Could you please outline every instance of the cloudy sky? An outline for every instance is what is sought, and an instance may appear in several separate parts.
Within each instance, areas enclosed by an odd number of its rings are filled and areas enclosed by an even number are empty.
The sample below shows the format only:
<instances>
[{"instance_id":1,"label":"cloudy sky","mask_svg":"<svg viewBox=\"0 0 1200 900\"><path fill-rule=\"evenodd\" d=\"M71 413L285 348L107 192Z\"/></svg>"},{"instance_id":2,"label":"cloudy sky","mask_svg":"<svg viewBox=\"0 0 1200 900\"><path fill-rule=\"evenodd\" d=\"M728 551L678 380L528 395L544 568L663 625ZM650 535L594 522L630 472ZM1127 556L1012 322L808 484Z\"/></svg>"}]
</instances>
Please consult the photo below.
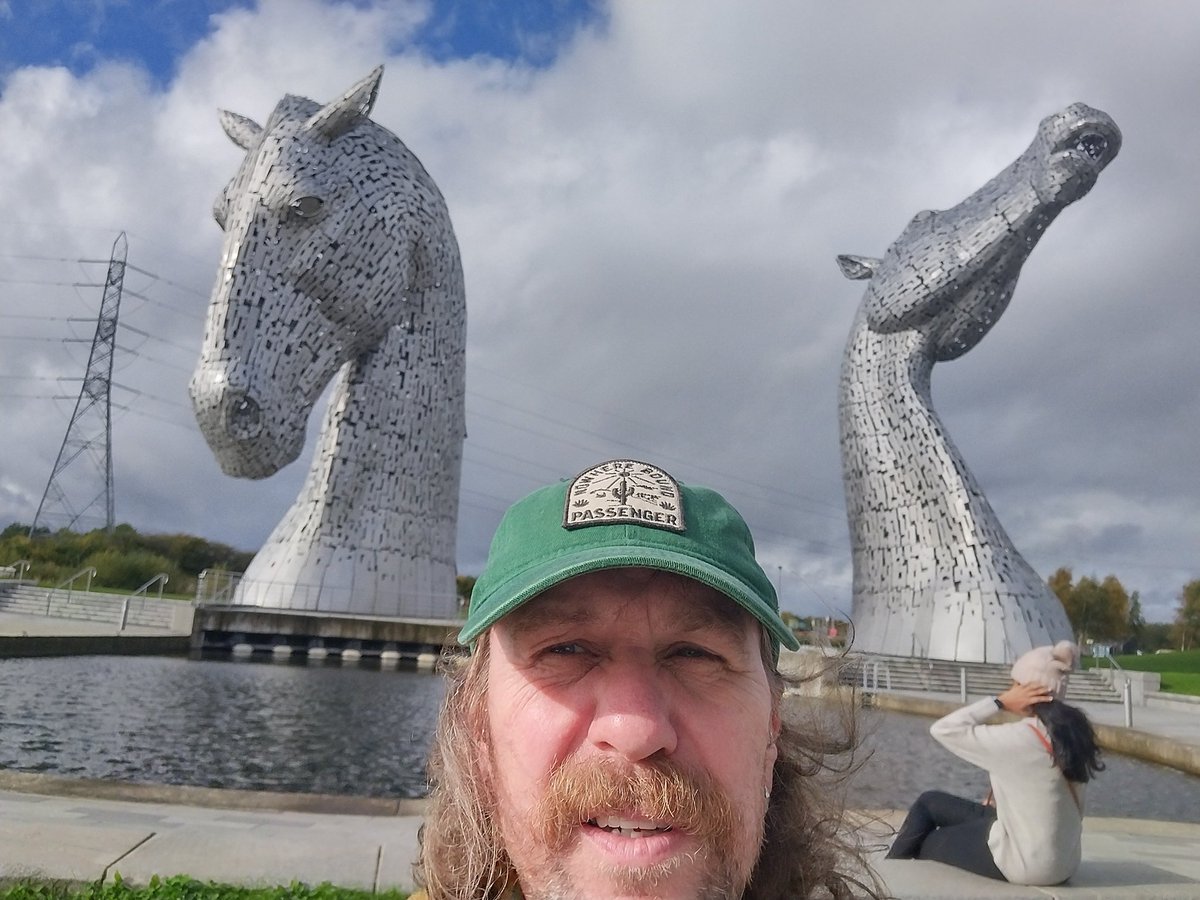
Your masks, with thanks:
<instances>
[{"instance_id":1,"label":"cloudy sky","mask_svg":"<svg viewBox=\"0 0 1200 900\"><path fill-rule=\"evenodd\" d=\"M788 609L808 614L848 608L850 573L836 422L838 363L864 285L841 278L837 253L880 255L919 209L951 207L1019 155L1042 117L1078 99L1111 113L1124 132L1124 148L1089 196L1059 217L1026 265L1010 310L975 351L934 369L934 404L1017 546L1043 576L1065 564L1078 576L1115 574L1141 597L1150 620L1169 620L1182 583L1200 576L1200 301L1200 177L1197 173L1200 4L1177 2L817 2L813 0L519 0L353 0L0 0L0 523L32 521L72 412L94 328L110 246L123 230L130 253L114 374L113 440L117 519L145 531L189 532L255 550L298 492L309 454L265 482L224 477L194 425L186 392L221 243L211 204L241 158L217 123L220 108L263 122L285 92L330 101L381 62L386 68L373 118L403 138L446 194L463 254L469 298L468 427L460 517L459 570L477 574L501 510L533 488L618 454L660 463L680 479L719 487L745 512ZM98 470L85 453L62 480L76 509L99 491Z\"/></svg>"}]
</instances>

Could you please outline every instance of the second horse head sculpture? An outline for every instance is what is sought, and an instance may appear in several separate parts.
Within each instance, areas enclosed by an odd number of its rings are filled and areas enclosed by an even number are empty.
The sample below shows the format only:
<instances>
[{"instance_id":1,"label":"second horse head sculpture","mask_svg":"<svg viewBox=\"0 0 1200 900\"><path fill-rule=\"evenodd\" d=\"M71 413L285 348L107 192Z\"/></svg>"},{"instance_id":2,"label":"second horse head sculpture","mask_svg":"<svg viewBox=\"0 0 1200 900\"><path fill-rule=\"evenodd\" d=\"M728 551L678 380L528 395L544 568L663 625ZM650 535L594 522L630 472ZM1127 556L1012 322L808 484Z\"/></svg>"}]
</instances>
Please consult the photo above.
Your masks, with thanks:
<instances>
[{"instance_id":1,"label":"second horse head sculpture","mask_svg":"<svg viewBox=\"0 0 1200 900\"><path fill-rule=\"evenodd\" d=\"M979 343L1007 308L1022 265L1051 222L1070 204L1086 195L1121 146L1121 133L1109 116L1078 102L1043 120L1030 147L988 183L950 210L920 212L880 259L852 256L838 257L844 275L870 280L851 331L841 371L839 409L844 478L852 545L854 643L857 650L968 661L1007 662L1034 646L1071 637L1071 628L1060 602L1014 547L933 409L930 386L933 364L961 356Z\"/></svg>"}]
</instances>

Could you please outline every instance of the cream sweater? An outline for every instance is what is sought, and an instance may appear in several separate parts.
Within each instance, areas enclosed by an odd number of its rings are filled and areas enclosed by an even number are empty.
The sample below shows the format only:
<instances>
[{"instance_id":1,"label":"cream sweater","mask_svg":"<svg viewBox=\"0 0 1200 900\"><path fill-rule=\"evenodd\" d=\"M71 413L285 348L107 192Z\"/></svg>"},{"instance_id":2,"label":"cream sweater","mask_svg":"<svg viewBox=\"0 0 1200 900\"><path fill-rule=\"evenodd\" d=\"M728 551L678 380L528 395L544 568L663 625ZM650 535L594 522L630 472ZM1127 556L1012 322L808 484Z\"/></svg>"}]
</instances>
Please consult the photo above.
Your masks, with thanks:
<instances>
[{"instance_id":1,"label":"cream sweater","mask_svg":"<svg viewBox=\"0 0 1200 900\"><path fill-rule=\"evenodd\" d=\"M950 713L930 726L932 736L955 755L988 771L998 815L987 841L998 868L1011 883L1034 885L1051 885L1063 882L1075 872L1081 857L1082 814L1061 771L1053 765L1051 756L1032 728L1047 733L1035 717L994 725L983 724L1000 713L992 699L986 698ZM1084 801L1084 785L1076 783L1073 787L1081 805Z\"/></svg>"}]
</instances>

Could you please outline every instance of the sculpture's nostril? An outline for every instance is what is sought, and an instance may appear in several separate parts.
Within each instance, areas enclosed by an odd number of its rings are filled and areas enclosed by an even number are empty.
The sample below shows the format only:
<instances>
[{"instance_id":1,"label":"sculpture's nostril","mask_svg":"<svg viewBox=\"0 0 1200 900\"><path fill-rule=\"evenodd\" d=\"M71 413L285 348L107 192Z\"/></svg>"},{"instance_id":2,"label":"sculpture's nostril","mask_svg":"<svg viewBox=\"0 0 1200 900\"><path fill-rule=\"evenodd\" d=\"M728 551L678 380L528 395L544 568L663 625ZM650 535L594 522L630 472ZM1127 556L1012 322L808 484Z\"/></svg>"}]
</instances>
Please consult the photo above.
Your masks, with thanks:
<instances>
[{"instance_id":1,"label":"sculpture's nostril","mask_svg":"<svg viewBox=\"0 0 1200 900\"><path fill-rule=\"evenodd\" d=\"M262 430L262 419L261 410L257 402L244 395L232 399L228 404L226 411L226 420L228 431L236 440L249 440L258 436Z\"/></svg>"},{"instance_id":2,"label":"sculpture's nostril","mask_svg":"<svg viewBox=\"0 0 1200 900\"><path fill-rule=\"evenodd\" d=\"M1098 133L1088 132L1079 136L1075 144L1075 149L1085 154L1090 158L1094 160L1099 159L1103 154L1107 148L1108 144L1107 139Z\"/></svg>"}]
</instances>

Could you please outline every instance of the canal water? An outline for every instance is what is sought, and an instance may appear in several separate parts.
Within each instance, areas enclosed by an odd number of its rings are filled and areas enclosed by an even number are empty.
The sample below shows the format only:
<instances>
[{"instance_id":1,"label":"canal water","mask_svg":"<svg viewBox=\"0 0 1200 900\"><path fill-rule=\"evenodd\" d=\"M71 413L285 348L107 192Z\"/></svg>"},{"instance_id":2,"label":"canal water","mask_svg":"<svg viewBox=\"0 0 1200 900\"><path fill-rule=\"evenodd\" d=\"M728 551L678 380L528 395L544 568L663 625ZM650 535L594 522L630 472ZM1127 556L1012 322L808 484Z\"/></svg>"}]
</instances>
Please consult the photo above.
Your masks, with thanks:
<instances>
[{"instance_id":1,"label":"canal water","mask_svg":"<svg viewBox=\"0 0 1200 900\"><path fill-rule=\"evenodd\" d=\"M333 663L323 665L150 657L66 657L0 660L0 768L66 776L226 788L412 798L425 794L424 760L443 689L441 677L425 672ZM860 766L847 781L847 803L857 808L906 808L923 789L936 788L979 799L988 789L984 774L936 745L928 735L929 718L866 709L861 716ZM1088 794L1089 814L1200 823L1200 778L1113 754Z\"/></svg>"},{"instance_id":2,"label":"canal water","mask_svg":"<svg viewBox=\"0 0 1200 900\"><path fill-rule=\"evenodd\" d=\"M929 736L930 718L894 712L867 710L861 714L861 754L866 760L850 780L849 797L852 807L906 809L922 790L939 789L980 801L988 791L987 774L944 749ZM1087 815L1140 818L1200 824L1200 778L1166 767L1115 754L1104 754L1105 768L1087 788Z\"/></svg>"},{"instance_id":3,"label":"canal water","mask_svg":"<svg viewBox=\"0 0 1200 900\"><path fill-rule=\"evenodd\" d=\"M69 776L226 788L418 798L425 793L423 764L443 690L440 676L409 670L380 670L357 665L307 665L198 660L169 657L77 657L0 660L0 768Z\"/></svg>"}]
</instances>

